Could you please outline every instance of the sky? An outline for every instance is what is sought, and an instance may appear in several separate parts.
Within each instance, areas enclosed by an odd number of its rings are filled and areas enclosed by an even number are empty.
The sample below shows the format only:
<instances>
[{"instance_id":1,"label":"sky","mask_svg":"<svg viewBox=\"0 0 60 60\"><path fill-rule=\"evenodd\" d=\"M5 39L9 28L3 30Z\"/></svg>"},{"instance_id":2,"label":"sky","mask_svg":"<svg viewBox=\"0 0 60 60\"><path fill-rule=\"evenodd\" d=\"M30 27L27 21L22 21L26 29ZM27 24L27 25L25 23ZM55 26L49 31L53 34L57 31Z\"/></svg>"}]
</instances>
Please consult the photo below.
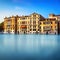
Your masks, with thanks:
<instances>
[{"instance_id":1,"label":"sky","mask_svg":"<svg viewBox=\"0 0 60 60\"><path fill-rule=\"evenodd\" d=\"M57 14L57 15L60 14L60 0L0 0L0 22L4 21L4 17L8 16L7 17L14 15L14 16L19 15L19 16L22 15L29 15L33 13L34 12L38 13L39 14L40 14L46 18L48 18L48 15L52 13Z\"/></svg>"}]
</instances>

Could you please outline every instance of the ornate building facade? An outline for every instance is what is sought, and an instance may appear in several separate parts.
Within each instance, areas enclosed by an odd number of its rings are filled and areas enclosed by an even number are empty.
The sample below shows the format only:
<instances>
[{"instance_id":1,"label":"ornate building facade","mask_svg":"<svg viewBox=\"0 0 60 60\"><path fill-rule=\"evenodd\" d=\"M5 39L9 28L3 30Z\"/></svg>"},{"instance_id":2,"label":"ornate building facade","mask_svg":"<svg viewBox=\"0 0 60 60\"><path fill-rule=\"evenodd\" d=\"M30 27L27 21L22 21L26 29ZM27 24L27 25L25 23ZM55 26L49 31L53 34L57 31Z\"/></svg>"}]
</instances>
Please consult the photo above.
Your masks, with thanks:
<instances>
[{"instance_id":1,"label":"ornate building facade","mask_svg":"<svg viewBox=\"0 0 60 60\"><path fill-rule=\"evenodd\" d=\"M50 14L49 13L49 18L55 18L57 22L58 30L58 34L60 34L60 15Z\"/></svg>"},{"instance_id":2,"label":"ornate building facade","mask_svg":"<svg viewBox=\"0 0 60 60\"><path fill-rule=\"evenodd\" d=\"M5 17L4 20L4 33L17 33L17 22L18 16L13 16L11 17Z\"/></svg>"},{"instance_id":3,"label":"ornate building facade","mask_svg":"<svg viewBox=\"0 0 60 60\"><path fill-rule=\"evenodd\" d=\"M41 15L36 13L33 13L27 16L19 16L5 17L4 20L4 33L12 33L25 34L25 33L28 34L33 34L37 33L42 34L58 34L58 23L57 23L59 19L58 17L53 17L56 15L52 14L54 15L50 14L49 17L50 18L45 18Z\"/></svg>"},{"instance_id":4,"label":"ornate building facade","mask_svg":"<svg viewBox=\"0 0 60 60\"><path fill-rule=\"evenodd\" d=\"M52 18L47 18L49 19L46 19L42 21L40 21L40 28L41 34L57 34L58 32L57 33L58 30L57 23L56 19Z\"/></svg>"},{"instance_id":5,"label":"ornate building facade","mask_svg":"<svg viewBox=\"0 0 60 60\"><path fill-rule=\"evenodd\" d=\"M28 16L23 16L19 18L17 22L18 28L18 33L38 33L39 31L39 22L40 20L44 20L44 17L42 15L35 13L32 14Z\"/></svg>"}]
</instances>

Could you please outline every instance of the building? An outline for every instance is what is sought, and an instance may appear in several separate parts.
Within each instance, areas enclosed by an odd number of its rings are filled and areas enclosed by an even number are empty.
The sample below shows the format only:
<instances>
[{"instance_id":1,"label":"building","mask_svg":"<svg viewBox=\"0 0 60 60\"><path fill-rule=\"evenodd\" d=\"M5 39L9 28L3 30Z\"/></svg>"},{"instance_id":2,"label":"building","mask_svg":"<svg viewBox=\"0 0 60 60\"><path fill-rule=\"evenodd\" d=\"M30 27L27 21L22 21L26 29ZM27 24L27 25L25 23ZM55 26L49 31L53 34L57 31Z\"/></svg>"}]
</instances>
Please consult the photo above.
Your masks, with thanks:
<instances>
[{"instance_id":1,"label":"building","mask_svg":"<svg viewBox=\"0 0 60 60\"><path fill-rule=\"evenodd\" d=\"M60 21L58 21L58 34L60 34Z\"/></svg>"},{"instance_id":2,"label":"building","mask_svg":"<svg viewBox=\"0 0 60 60\"><path fill-rule=\"evenodd\" d=\"M20 16L16 15L18 16L6 17L4 19L4 33L12 33L25 34L37 34L35 33L44 34L58 34L60 27L59 29L60 24L59 26L60 22L58 25L58 23L60 20L60 15L50 14L49 13L49 18L45 18L41 15L34 12L34 13L31 14L27 16Z\"/></svg>"},{"instance_id":3,"label":"building","mask_svg":"<svg viewBox=\"0 0 60 60\"><path fill-rule=\"evenodd\" d=\"M60 21L60 15L50 14L49 13L49 18L54 18L59 21Z\"/></svg>"},{"instance_id":4,"label":"building","mask_svg":"<svg viewBox=\"0 0 60 60\"><path fill-rule=\"evenodd\" d=\"M18 16L13 16L11 17L5 17L4 20L4 33L17 33L17 20Z\"/></svg>"},{"instance_id":5,"label":"building","mask_svg":"<svg viewBox=\"0 0 60 60\"><path fill-rule=\"evenodd\" d=\"M32 13L34 14L30 14L29 16L22 16L19 18L17 23L18 27L18 33L38 33L39 31L39 21L44 19L45 18L41 15L36 13Z\"/></svg>"},{"instance_id":6,"label":"building","mask_svg":"<svg viewBox=\"0 0 60 60\"><path fill-rule=\"evenodd\" d=\"M58 32L57 22L55 18L48 18L44 20L41 20L40 22L40 26L39 30L40 28L40 33L43 34L58 34L57 30Z\"/></svg>"},{"instance_id":7,"label":"building","mask_svg":"<svg viewBox=\"0 0 60 60\"><path fill-rule=\"evenodd\" d=\"M60 34L60 15L50 14L49 13L49 18L55 18L58 22L58 34Z\"/></svg>"}]
</instances>

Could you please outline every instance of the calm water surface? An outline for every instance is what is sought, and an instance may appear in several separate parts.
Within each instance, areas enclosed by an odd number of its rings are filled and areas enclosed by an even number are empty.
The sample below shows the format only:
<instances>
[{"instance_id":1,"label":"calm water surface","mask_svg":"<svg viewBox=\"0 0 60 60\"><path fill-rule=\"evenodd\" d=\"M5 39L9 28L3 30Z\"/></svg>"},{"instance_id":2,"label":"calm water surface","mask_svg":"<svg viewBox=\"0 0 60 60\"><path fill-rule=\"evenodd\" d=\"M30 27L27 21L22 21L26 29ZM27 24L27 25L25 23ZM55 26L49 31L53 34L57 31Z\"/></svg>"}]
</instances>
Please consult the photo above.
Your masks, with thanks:
<instances>
[{"instance_id":1,"label":"calm water surface","mask_svg":"<svg viewBox=\"0 0 60 60\"><path fill-rule=\"evenodd\" d=\"M0 60L3 60L1 59L6 60L14 60L12 59L17 60L60 60L60 35L19 35L5 34L0 34Z\"/></svg>"}]
</instances>

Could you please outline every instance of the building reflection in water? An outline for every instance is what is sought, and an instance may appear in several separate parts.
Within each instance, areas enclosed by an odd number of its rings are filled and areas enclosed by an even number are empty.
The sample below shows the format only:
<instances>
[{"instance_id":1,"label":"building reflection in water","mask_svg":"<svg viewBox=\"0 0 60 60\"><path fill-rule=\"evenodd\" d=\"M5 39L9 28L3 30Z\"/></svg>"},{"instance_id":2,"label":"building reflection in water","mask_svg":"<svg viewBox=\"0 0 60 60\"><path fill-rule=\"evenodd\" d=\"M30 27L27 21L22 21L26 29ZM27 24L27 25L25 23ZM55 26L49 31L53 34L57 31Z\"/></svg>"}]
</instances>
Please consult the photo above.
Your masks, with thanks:
<instances>
[{"instance_id":1,"label":"building reflection in water","mask_svg":"<svg viewBox=\"0 0 60 60\"><path fill-rule=\"evenodd\" d=\"M20 54L24 53L29 54L38 54L36 55L40 54L42 57L42 55L45 56L51 55L51 54L56 52L57 50L58 43L57 36L58 35L4 35L1 37L0 44L1 42L0 47L1 48L0 51L4 53L7 51L7 53L16 53ZM2 48L2 46L3 46L3 47Z\"/></svg>"}]
</instances>

